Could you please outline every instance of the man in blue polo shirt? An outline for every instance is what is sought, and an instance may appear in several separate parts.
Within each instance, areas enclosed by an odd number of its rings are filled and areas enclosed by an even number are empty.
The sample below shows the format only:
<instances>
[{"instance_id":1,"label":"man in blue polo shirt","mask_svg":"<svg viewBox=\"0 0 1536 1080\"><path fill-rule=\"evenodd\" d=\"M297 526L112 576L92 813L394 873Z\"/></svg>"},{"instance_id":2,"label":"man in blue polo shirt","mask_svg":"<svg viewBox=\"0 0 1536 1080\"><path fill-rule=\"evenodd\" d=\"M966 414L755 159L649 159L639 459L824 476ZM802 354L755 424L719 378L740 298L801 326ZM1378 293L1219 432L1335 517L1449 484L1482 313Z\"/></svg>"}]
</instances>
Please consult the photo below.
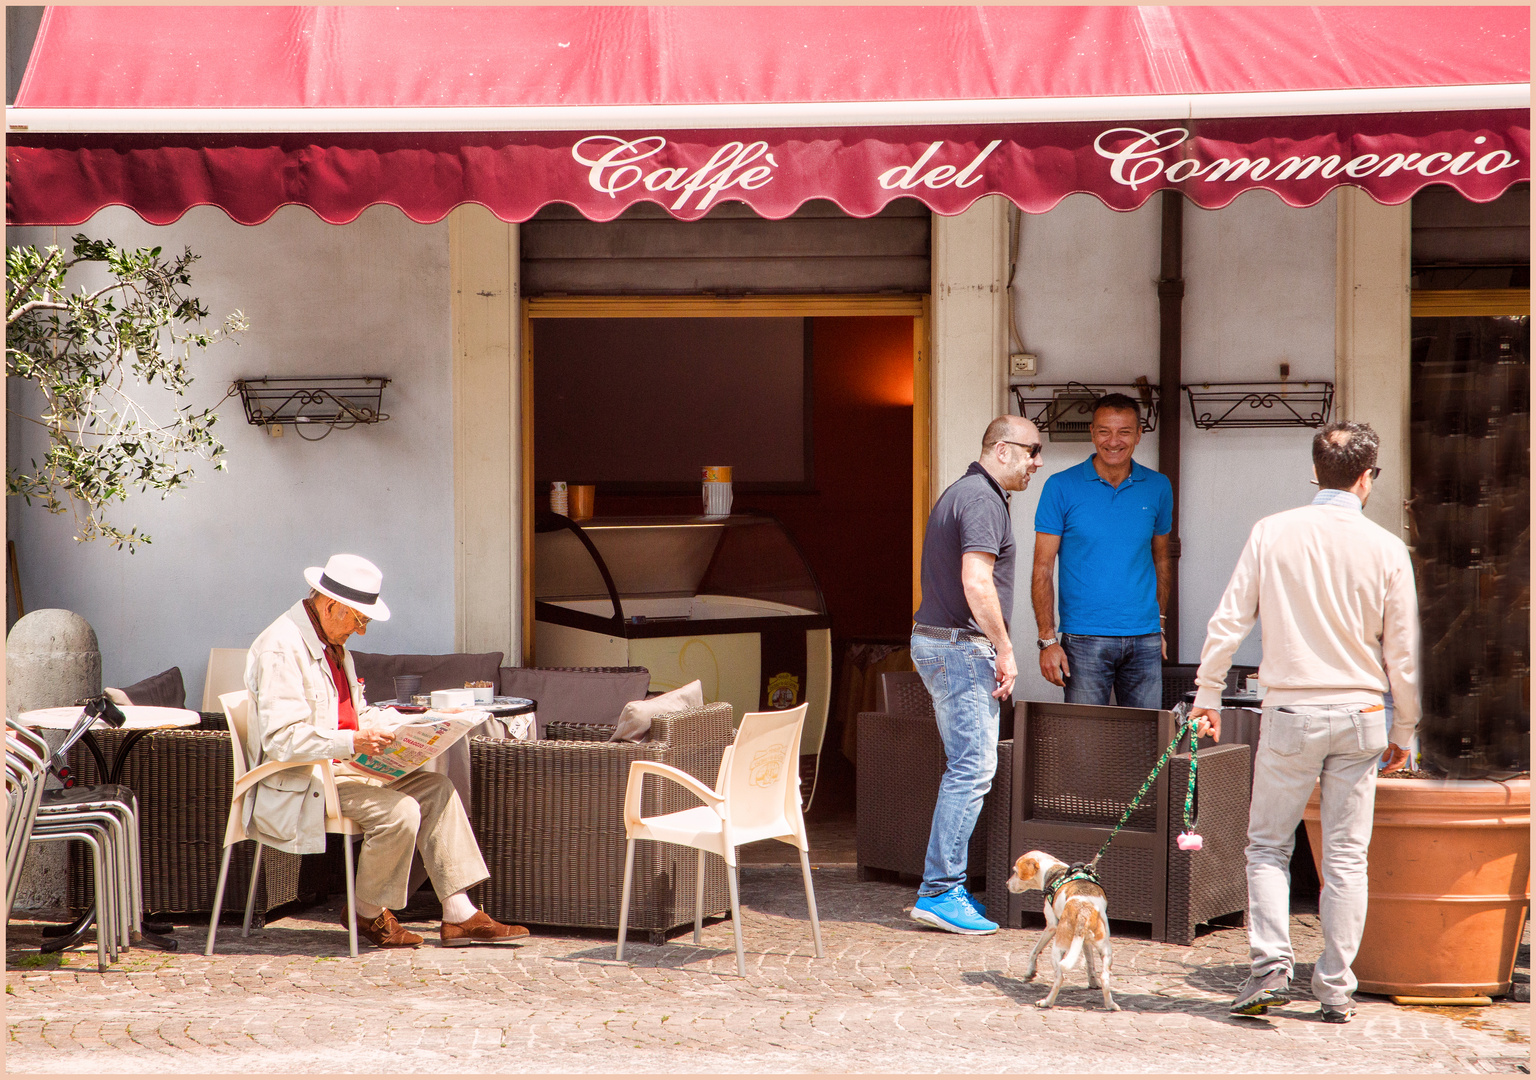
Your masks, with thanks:
<instances>
[{"instance_id":1,"label":"man in blue polo shirt","mask_svg":"<svg viewBox=\"0 0 1536 1080\"><path fill-rule=\"evenodd\" d=\"M1096 401L1091 428L1094 456L1047 479L1036 512L1032 589L1042 676L1064 689L1068 703L1109 705L1112 691L1118 706L1159 709L1162 703L1162 662L1167 653L1162 634L1170 582L1169 534L1172 526L1172 487L1167 477L1132 460L1141 435L1139 404L1124 394L1107 394ZM1057 594L1053 571L1060 560L1060 634L1056 622Z\"/></svg>"}]
</instances>

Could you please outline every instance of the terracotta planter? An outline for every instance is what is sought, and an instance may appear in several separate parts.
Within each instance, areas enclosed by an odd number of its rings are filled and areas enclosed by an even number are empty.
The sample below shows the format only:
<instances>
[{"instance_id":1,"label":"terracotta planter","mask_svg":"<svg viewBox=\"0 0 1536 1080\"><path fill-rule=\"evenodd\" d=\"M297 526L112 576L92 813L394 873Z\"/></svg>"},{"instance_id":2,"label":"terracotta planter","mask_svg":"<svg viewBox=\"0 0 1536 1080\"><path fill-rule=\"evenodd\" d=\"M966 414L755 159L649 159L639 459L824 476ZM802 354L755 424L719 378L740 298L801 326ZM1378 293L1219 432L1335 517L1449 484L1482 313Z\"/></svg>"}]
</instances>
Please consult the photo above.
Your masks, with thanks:
<instances>
[{"instance_id":1,"label":"terracotta planter","mask_svg":"<svg viewBox=\"0 0 1536 1080\"><path fill-rule=\"evenodd\" d=\"M1353 966L1361 991L1378 994L1456 997L1508 993L1530 897L1530 781L1445 781L1395 779L1378 782L1369 870L1370 906L1359 954ZM1306 808L1305 823L1319 873L1322 847L1317 788Z\"/></svg>"}]
</instances>

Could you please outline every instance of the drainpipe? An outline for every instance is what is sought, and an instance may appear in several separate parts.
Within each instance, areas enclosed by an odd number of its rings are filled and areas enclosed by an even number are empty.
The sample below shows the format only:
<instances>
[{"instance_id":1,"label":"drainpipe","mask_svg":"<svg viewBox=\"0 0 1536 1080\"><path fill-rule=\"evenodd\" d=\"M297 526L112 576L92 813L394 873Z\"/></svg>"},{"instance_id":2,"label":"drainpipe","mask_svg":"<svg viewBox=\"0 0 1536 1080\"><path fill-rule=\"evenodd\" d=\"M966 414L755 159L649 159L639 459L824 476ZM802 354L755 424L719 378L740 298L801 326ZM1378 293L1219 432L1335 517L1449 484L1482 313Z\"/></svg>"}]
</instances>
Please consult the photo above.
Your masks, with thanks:
<instances>
[{"instance_id":1,"label":"drainpipe","mask_svg":"<svg viewBox=\"0 0 1536 1080\"><path fill-rule=\"evenodd\" d=\"M1184 295L1182 255L1184 196L1180 190L1164 190L1162 195L1161 264L1157 285L1159 301L1159 357L1160 369L1159 470L1170 479L1172 490L1172 527L1169 537L1171 568L1170 594L1165 632L1168 645L1168 663L1179 662L1179 608L1180 508L1180 447L1181 425L1180 402L1182 375L1182 299Z\"/></svg>"}]
</instances>

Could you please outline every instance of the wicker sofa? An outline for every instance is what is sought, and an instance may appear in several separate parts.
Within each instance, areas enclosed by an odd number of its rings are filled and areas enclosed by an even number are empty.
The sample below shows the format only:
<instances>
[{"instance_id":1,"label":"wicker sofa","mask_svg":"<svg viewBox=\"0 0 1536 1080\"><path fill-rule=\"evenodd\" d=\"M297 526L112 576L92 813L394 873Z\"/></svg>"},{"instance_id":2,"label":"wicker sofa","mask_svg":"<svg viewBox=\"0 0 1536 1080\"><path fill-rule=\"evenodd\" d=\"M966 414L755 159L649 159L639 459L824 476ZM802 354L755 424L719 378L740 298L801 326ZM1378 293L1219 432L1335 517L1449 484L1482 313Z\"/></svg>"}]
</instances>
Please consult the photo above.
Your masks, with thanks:
<instances>
[{"instance_id":1,"label":"wicker sofa","mask_svg":"<svg viewBox=\"0 0 1536 1080\"><path fill-rule=\"evenodd\" d=\"M1206 745L1198 749L1196 817L1204 848L1195 852L1178 850L1177 842L1190 767L1189 753L1175 754L1104 857L1099 869L1112 919L1149 923L1153 939L1190 945L1198 924L1222 921L1240 924L1247 909L1244 853L1250 789L1249 747L1244 744ZM1173 736L1173 716L1167 711L1019 701L1016 715L1007 854L992 856L1004 866L1030 849L1041 849L1066 862L1086 861L1095 855ZM1017 928L1026 914L1039 915L1043 896L1034 891L1009 896L1000 921Z\"/></svg>"},{"instance_id":2,"label":"wicker sofa","mask_svg":"<svg viewBox=\"0 0 1536 1080\"><path fill-rule=\"evenodd\" d=\"M673 765L712 785L724 751L734 738L730 703L716 703L655 719L647 742L608 743L613 725L556 722L548 726L546 740L523 742L474 737L469 740L473 776L470 818L491 872L490 880L471 892L477 903L499 920L528 924L616 930L625 848L622 803L631 762L643 759ZM654 942L693 921L697 855L669 844L638 844L629 925L632 933L647 934ZM651 816L697 805L697 800L678 786L648 778L641 812ZM724 862L707 859L704 898L706 915L730 910Z\"/></svg>"}]
</instances>

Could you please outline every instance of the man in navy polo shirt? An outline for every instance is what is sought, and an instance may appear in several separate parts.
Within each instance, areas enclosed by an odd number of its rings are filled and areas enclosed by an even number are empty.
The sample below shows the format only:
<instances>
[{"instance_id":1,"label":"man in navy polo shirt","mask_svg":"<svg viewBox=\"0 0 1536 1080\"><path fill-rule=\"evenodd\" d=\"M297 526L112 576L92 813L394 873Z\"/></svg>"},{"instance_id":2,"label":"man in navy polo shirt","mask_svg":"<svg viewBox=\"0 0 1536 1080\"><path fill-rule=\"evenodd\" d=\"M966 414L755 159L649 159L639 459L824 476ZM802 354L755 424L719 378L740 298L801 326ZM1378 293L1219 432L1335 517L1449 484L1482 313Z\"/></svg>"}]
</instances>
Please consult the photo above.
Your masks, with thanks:
<instances>
[{"instance_id":1,"label":"man in navy polo shirt","mask_svg":"<svg viewBox=\"0 0 1536 1080\"><path fill-rule=\"evenodd\" d=\"M959 934L989 934L998 931L965 886L970 838L996 770L1001 698L1010 698L1017 671L1008 625L1013 605L1015 550L1009 493L1023 490L1040 462L1040 434L1032 422L1017 415L994 418L983 435L980 458L939 496L930 513L925 530L920 569L921 604L914 616L910 655L931 697L947 761L932 819L923 879L910 918L929 926Z\"/></svg>"},{"instance_id":2,"label":"man in navy polo shirt","mask_svg":"<svg viewBox=\"0 0 1536 1080\"><path fill-rule=\"evenodd\" d=\"M1156 709L1162 705L1162 663L1167 651L1161 632L1168 600L1170 573L1169 535L1172 525L1172 488L1167 476L1132 461L1141 435L1139 404L1124 394L1107 394L1096 401L1091 428L1094 456L1047 479L1036 512L1032 589L1042 676L1064 689L1067 703L1109 705L1112 691L1116 705ZM1056 622L1057 594L1053 571L1060 560L1060 634Z\"/></svg>"}]
</instances>

